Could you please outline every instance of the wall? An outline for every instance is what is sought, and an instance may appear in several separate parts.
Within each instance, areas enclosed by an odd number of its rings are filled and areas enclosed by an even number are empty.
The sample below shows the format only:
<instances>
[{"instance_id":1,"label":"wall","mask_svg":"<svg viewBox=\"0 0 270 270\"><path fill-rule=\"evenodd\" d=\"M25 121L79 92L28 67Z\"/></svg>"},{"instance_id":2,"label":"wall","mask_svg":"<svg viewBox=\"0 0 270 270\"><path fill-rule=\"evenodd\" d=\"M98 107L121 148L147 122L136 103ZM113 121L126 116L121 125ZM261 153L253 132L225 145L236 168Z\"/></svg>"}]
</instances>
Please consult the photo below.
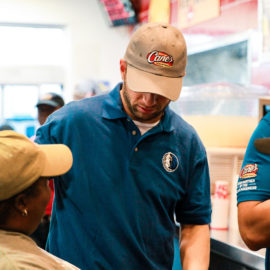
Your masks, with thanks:
<instances>
[{"instance_id":1,"label":"wall","mask_svg":"<svg viewBox=\"0 0 270 270\"><path fill-rule=\"evenodd\" d=\"M69 43L70 57L67 62L67 72L65 78L65 82L66 96L70 98L74 85L84 79L92 78L111 81L112 86L120 80L119 61L123 54L129 38L130 28L127 26L123 26L114 28L110 27L102 10L97 0L7 0L0 0L0 24L12 23L16 23L50 25L62 25L66 27ZM11 70L8 74L4 70L0 69L0 80L6 76L16 78L15 73L13 77ZM38 80L38 71L33 77Z\"/></svg>"}]
</instances>

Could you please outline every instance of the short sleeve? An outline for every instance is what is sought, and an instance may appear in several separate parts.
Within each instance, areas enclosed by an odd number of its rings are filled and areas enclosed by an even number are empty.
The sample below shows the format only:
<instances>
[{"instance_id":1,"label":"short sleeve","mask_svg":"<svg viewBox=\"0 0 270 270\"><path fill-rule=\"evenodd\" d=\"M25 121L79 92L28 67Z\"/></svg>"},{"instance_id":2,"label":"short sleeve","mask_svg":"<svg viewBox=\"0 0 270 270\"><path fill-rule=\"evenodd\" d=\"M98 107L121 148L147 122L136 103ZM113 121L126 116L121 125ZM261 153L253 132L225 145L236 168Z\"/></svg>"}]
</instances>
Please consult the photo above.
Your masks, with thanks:
<instances>
[{"instance_id":1,"label":"short sleeve","mask_svg":"<svg viewBox=\"0 0 270 270\"><path fill-rule=\"evenodd\" d=\"M260 153L256 149L254 145L254 141L259 138L270 137L270 120L269 122L270 115L267 115L267 117L263 118L253 133L248 144L241 170L238 181L237 188L237 203L245 201L264 201L270 198L270 155Z\"/></svg>"},{"instance_id":2,"label":"short sleeve","mask_svg":"<svg viewBox=\"0 0 270 270\"><path fill-rule=\"evenodd\" d=\"M192 155L190 161L189 175L186 188L186 192L184 198L178 204L176 208L176 219L179 223L186 224L198 224L196 225L209 224L211 221L211 204L210 185L210 181L209 170L206 152L198 137L193 145Z\"/></svg>"}]
</instances>

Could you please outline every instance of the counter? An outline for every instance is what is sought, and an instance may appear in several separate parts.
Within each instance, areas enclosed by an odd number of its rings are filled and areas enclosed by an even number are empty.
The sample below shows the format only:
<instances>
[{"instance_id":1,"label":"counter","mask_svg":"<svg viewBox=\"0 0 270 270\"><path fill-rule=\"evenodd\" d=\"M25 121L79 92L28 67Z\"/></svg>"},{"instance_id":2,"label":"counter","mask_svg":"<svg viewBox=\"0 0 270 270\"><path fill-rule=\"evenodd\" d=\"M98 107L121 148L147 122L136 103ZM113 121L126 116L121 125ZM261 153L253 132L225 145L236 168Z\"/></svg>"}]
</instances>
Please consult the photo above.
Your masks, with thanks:
<instances>
[{"instance_id":1,"label":"counter","mask_svg":"<svg viewBox=\"0 0 270 270\"><path fill-rule=\"evenodd\" d=\"M265 248L255 252L250 250L245 244L241 238L239 231L236 229L234 230L227 230L221 231L215 230L211 230L211 244L210 265L209 270L264 270L265 260ZM180 262L179 254L178 235L179 229L178 225L176 229L175 250L175 256L174 261L173 270L177 270L181 269Z\"/></svg>"},{"instance_id":2,"label":"counter","mask_svg":"<svg viewBox=\"0 0 270 270\"><path fill-rule=\"evenodd\" d=\"M210 266L210 270L221 270L225 269L242 270L250 269L259 270L264 270L265 258L265 248L255 252L250 250L249 250L241 238L239 231L237 230L218 231L212 230L211 233L211 249Z\"/></svg>"}]
</instances>

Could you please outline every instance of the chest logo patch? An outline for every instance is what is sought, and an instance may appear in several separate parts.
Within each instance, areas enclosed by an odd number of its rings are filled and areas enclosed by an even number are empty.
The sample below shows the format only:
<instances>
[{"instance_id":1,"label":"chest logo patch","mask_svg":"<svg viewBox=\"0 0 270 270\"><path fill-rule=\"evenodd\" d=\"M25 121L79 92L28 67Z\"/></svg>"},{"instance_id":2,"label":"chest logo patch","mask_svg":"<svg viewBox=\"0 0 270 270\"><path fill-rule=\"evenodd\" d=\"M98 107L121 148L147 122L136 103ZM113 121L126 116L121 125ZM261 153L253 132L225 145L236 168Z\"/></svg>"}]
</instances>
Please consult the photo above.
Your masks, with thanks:
<instances>
[{"instance_id":1,"label":"chest logo patch","mask_svg":"<svg viewBox=\"0 0 270 270\"><path fill-rule=\"evenodd\" d=\"M240 179L250 178L252 177L256 177L257 175L258 168L257 164L247 164L241 171L240 175Z\"/></svg>"},{"instance_id":2,"label":"chest logo patch","mask_svg":"<svg viewBox=\"0 0 270 270\"><path fill-rule=\"evenodd\" d=\"M162 163L164 168L167 172L173 172L177 169L179 165L179 161L176 155L170 152L168 152L164 154L162 159Z\"/></svg>"}]
</instances>

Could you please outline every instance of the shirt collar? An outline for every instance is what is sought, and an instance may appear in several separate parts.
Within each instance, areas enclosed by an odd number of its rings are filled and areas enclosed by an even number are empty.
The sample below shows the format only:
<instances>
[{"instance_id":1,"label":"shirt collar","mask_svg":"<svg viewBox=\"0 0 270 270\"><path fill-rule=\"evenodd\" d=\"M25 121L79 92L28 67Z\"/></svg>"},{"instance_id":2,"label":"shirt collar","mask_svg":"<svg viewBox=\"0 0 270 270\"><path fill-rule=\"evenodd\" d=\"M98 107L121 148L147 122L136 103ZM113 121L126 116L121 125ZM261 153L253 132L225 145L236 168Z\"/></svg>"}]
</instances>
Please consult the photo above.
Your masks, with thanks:
<instances>
[{"instance_id":1,"label":"shirt collar","mask_svg":"<svg viewBox=\"0 0 270 270\"><path fill-rule=\"evenodd\" d=\"M120 91L122 87L122 85L120 82L107 96L104 101L103 106L103 108L102 117L108 119L114 119L125 118L128 116L127 115L123 109L122 103L120 95Z\"/></svg>"},{"instance_id":2,"label":"shirt collar","mask_svg":"<svg viewBox=\"0 0 270 270\"><path fill-rule=\"evenodd\" d=\"M174 130L174 126L172 124L173 114L174 112L168 107L170 106L167 106L164 112L164 115L160 123L160 126L161 124L163 130L167 132L170 132Z\"/></svg>"},{"instance_id":3,"label":"shirt collar","mask_svg":"<svg viewBox=\"0 0 270 270\"><path fill-rule=\"evenodd\" d=\"M126 118L130 118L123 109L123 107L120 95L120 91L122 87L122 83L119 83L107 96L105 99L103 104L103 108L102 117L106 119L115 119ZM157 126L159 127L158 129L168 132L170 132L174 130L172 123L173 112L172 111L169 107L169 106L165 109L164 114L160 122Z\"/></svg>"}]
</instances>

